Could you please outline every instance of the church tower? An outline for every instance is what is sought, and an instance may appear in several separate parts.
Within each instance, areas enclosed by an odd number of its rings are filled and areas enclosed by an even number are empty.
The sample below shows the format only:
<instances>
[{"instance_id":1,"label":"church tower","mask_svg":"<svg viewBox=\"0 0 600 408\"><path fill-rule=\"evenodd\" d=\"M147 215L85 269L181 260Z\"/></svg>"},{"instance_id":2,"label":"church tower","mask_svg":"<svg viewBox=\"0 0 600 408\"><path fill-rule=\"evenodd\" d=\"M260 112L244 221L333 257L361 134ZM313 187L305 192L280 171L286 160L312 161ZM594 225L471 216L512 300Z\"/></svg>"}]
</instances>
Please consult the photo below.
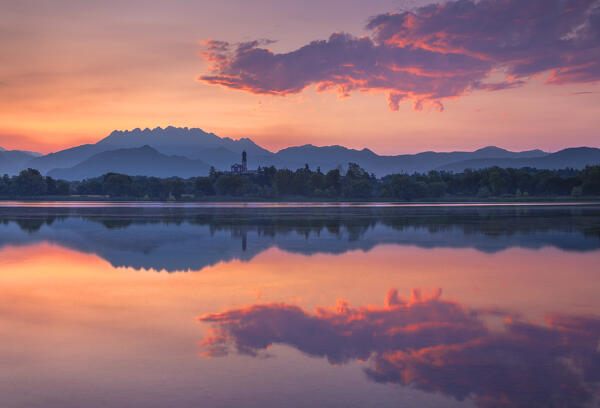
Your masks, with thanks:
<instances>
[{"instance_id":1,"label":"church tower","mask_svg":"<svg viewBox=\"0 0 600 408\"><path fill-rule=\"evenodd\" d=\"M245 173L247 172L247 155L245 151L243 151L242 154L242 172Z\"/></svg>"}]
</instances>

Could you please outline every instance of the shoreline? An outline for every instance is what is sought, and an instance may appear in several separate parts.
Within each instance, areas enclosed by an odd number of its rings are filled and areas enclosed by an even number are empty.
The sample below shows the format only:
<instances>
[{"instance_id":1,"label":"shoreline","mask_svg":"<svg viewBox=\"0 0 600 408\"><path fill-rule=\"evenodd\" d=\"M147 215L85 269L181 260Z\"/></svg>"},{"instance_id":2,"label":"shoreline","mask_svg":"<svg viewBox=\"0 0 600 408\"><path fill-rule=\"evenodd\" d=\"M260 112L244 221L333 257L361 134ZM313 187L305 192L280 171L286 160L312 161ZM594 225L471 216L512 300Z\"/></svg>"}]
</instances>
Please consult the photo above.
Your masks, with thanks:
<instances>
[{"instance_id":1,"label":"shoreline","mask_svg":"<svg viewBox=\"0 0 600 408\"><path fill-rule=\"evenodd\" d=\"M310 202L306 201L214 201L194 202L134 201L121 200L73 201L14 200L10 201L0 199L0 208L254 208L258 209L265 208L397 208L424 207L516 207L520 206L527 207L570 206L591 206L600 204L600 200L587 200L553 201L549 200L525 201L449 201L442 202L426 201L401 202L369 201Z\"/></svg>"}]
</instances>

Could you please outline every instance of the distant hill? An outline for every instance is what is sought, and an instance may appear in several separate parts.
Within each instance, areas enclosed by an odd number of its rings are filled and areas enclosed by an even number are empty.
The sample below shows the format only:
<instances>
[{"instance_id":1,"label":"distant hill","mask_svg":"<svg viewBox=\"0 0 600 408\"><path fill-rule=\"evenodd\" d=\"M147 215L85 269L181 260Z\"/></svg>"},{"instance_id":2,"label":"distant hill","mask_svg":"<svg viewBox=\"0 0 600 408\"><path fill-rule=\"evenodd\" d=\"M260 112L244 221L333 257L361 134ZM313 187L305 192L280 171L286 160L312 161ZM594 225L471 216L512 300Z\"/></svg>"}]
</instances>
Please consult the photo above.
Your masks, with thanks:
<instances>
[{"instance_id":1,"label":"distant hill","mask_svg":"<svg viewBox=\"0 0 600 408\"><path fill-rule=\"evenodd\" d=\"M24 168L37 155L39 155L39 153L25 151L15 150L10 151L3 148L0 152L0 175L7 174L15 174Z\"/></svg>"},{"instance_id":2,"label":"distant hill","mask_svg":"<svg viewBox=\"0 0 600 408\"><path fill-rule=\"evenodd\" d=\"M57 179L76 180L97 177L109 172L115 172L134 176L139 175L153 176L162 178L176 176L184 178L207 174L210 167L199 160L194 160L180 156L167 156L147 145L142 147L119 149L99 153L70 168L56 169L50 171L48 175Z\"/></svg>"},{"instance_id":3,"label":"distant hill","mask_svg":"<svg viewBox=\"0 0 600 408\"><path fill-rule=\"evenodd\" d=\"M493 166L514 167L562 168L567 167L581 168L588 164L598 163L596 153L598 149L588 148L566 149L562 155L558 152L551 155L540 150L514 152L494 146L489 146L473 151L436 152L428 151L416 154L392 155L379 155L368 149L357 150L338 145L330 146L315 146L310 144L285 148L275 153L263 148L247 138L236 140L206 132L197 128L158 127L154 129L136 129L129 131L113 131L110 135L96 143L81 145L39 157L27 156L23 160L12 157L0 157L0 172L13 174L24 168L30 167L38 169L44 174L66 174L64 169L73 169L88 177L92 169L87 161L102 153L119 151L114 157L108 172L127 167L130 174L148 175L167 174L175 169L171 160L150 167L136 168L127 163L135 159L126 157L145 145L166 157L178 156L188 167L189 163L185 159L202 163L204 171L193 175L207 175L210 165L219 170L229 170L231 165L240 162L242 150L248 153L248 167L253 170L259 166L272 166L294 170L307 164L313 169L320 167L323 172L339 167L346 168L349 162L356 162L368 171L380 177L392 173L422 173L434 170L462 171L466 168L480 168ZM65 177L75 179L80 177L74 173ZM100 162L95 165L100 169Z\"/></svg>"},{"instance_id":4,"label":"distant hill","mask_svg":"<svg viewBox=\"0 0 600 408\"><path fill-rule=\"evenodd\" d=\"M8 150L0 146L0 152L9 151L14 152L18 152L28 154L29 156L36 157L42 156L43 154L38 152L22 150Z\"/></svg>"},{"instance_id":5,"label":"distant hill","mask_svg":"<svg viewBox=\"0 0 600 408\"><path fill-rule=\"evenodd\" d=\"M31 157L39 157L43 156L43 154L38 152L22 150L11 150L11 152L14 152L23 153Z\"/></svg>"},{"instance_id":6,"label":"distant hill","mask_svg":"<svg viewBox=\"0 0 600 408\"><path fill-rule=\"evenodd\" d=\"M74 166L93 156L95 154L106 151L92 144L87 144L63 150L55 153L51 153L34 159L27 163L28 167L34 168L45 174L49 171L56 168L65 168Z\"/></svg>"},{"instance_id":7,"label":"distant hill","mask_svg":"<svg viewBox=\"0 0 600 408\"><path fill-rule=\"evenodd\" d=\"M402 173L427 172L443 165L468 159L491 158L508 158L541 157L548 154L540 150L535 150L520 152L513 152L493 146L486 147L472 152L444 152L440 153L431 151L413 154L390 156L380 156L368 149L357 150L339 146L329 146L319 147L311 145L292 147L281 150L275 156L288 167L293 169L304 166L307 162L311 168L321 167L324 172L340 165L344 167L350 162L356 162L368 171L380 176L392 173Z\"/></svg>"},{"instance_id":8,"label":"distant hill","mask_svg":"<svg viewBox=\"0 0 600 408\"><path fill-rule=\"evenodd\" d=\"M518 158L487 158L466 160L448 164L439 167L437 169L456 172L461 172L467 169L471 169L475 170L495 166L506 168L515 168L530 167L540 169L561 169L568 168L581 169L588 165L593 165L600 164L600 149L584 147L569 148L540 157Z\"/></svg>"}]
</instances>

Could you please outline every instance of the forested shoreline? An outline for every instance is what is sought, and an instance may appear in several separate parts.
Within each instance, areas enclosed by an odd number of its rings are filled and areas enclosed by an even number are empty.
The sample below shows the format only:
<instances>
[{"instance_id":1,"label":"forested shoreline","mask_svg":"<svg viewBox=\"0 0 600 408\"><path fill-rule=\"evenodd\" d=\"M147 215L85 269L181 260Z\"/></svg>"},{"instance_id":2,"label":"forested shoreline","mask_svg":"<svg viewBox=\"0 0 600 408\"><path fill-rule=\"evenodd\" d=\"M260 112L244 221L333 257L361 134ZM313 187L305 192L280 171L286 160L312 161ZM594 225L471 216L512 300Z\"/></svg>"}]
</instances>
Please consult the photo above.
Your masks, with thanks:
<instances>
[{"instance_id":1,"label":"forested shoreline","mask_svg":"<svg viewBox=\"0 0 600 408\"><path fill-rule=\"evenodd\" d=\"M293 199L310 201L327 200L335 201L350 200L410 201L415 200L506 199L521 200L538 197L600 197L600 166L589 166L582 170L566 169L562 170L506 169L495 167L479 170L467 170L461 173L431 171L426 174L392 174L379 179L368 173L356 163L349 163L346 170L336 169L324 173L319 169L312 170L307 166L294 171L272 167L260 168L256 171L239 174L216 171L213 167L207 177L177 178L160 178L109 173L99 177L80 181L55 180L34 169L23 170L18 176L4 175L0 180L0 199L38 199L42 198L81 199L90 198L165 201L185 201L218 199L279 200Z\"/></svg>"}]
</instances>

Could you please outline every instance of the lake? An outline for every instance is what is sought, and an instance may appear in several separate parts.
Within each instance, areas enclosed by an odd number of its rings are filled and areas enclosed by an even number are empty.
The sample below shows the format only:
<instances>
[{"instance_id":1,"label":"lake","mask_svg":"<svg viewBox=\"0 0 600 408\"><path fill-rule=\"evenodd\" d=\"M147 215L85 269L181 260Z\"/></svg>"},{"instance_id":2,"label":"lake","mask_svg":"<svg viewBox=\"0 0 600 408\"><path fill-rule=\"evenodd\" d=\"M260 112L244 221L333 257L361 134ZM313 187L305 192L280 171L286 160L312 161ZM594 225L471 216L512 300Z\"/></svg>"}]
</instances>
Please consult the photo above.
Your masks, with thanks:
<instances>
[{"instance_id":1,"label":"lake","mask_svg":"<svg viewBox=\"0 0 600 408\"><path fill-rule=\"evenodd\" d=\"M85 408L98 407L570 407L600 406L600 205L543 203L532 205L245 204L31 203L0 203L0 394L3 407Z\"/></svg>"}]
</instances>

